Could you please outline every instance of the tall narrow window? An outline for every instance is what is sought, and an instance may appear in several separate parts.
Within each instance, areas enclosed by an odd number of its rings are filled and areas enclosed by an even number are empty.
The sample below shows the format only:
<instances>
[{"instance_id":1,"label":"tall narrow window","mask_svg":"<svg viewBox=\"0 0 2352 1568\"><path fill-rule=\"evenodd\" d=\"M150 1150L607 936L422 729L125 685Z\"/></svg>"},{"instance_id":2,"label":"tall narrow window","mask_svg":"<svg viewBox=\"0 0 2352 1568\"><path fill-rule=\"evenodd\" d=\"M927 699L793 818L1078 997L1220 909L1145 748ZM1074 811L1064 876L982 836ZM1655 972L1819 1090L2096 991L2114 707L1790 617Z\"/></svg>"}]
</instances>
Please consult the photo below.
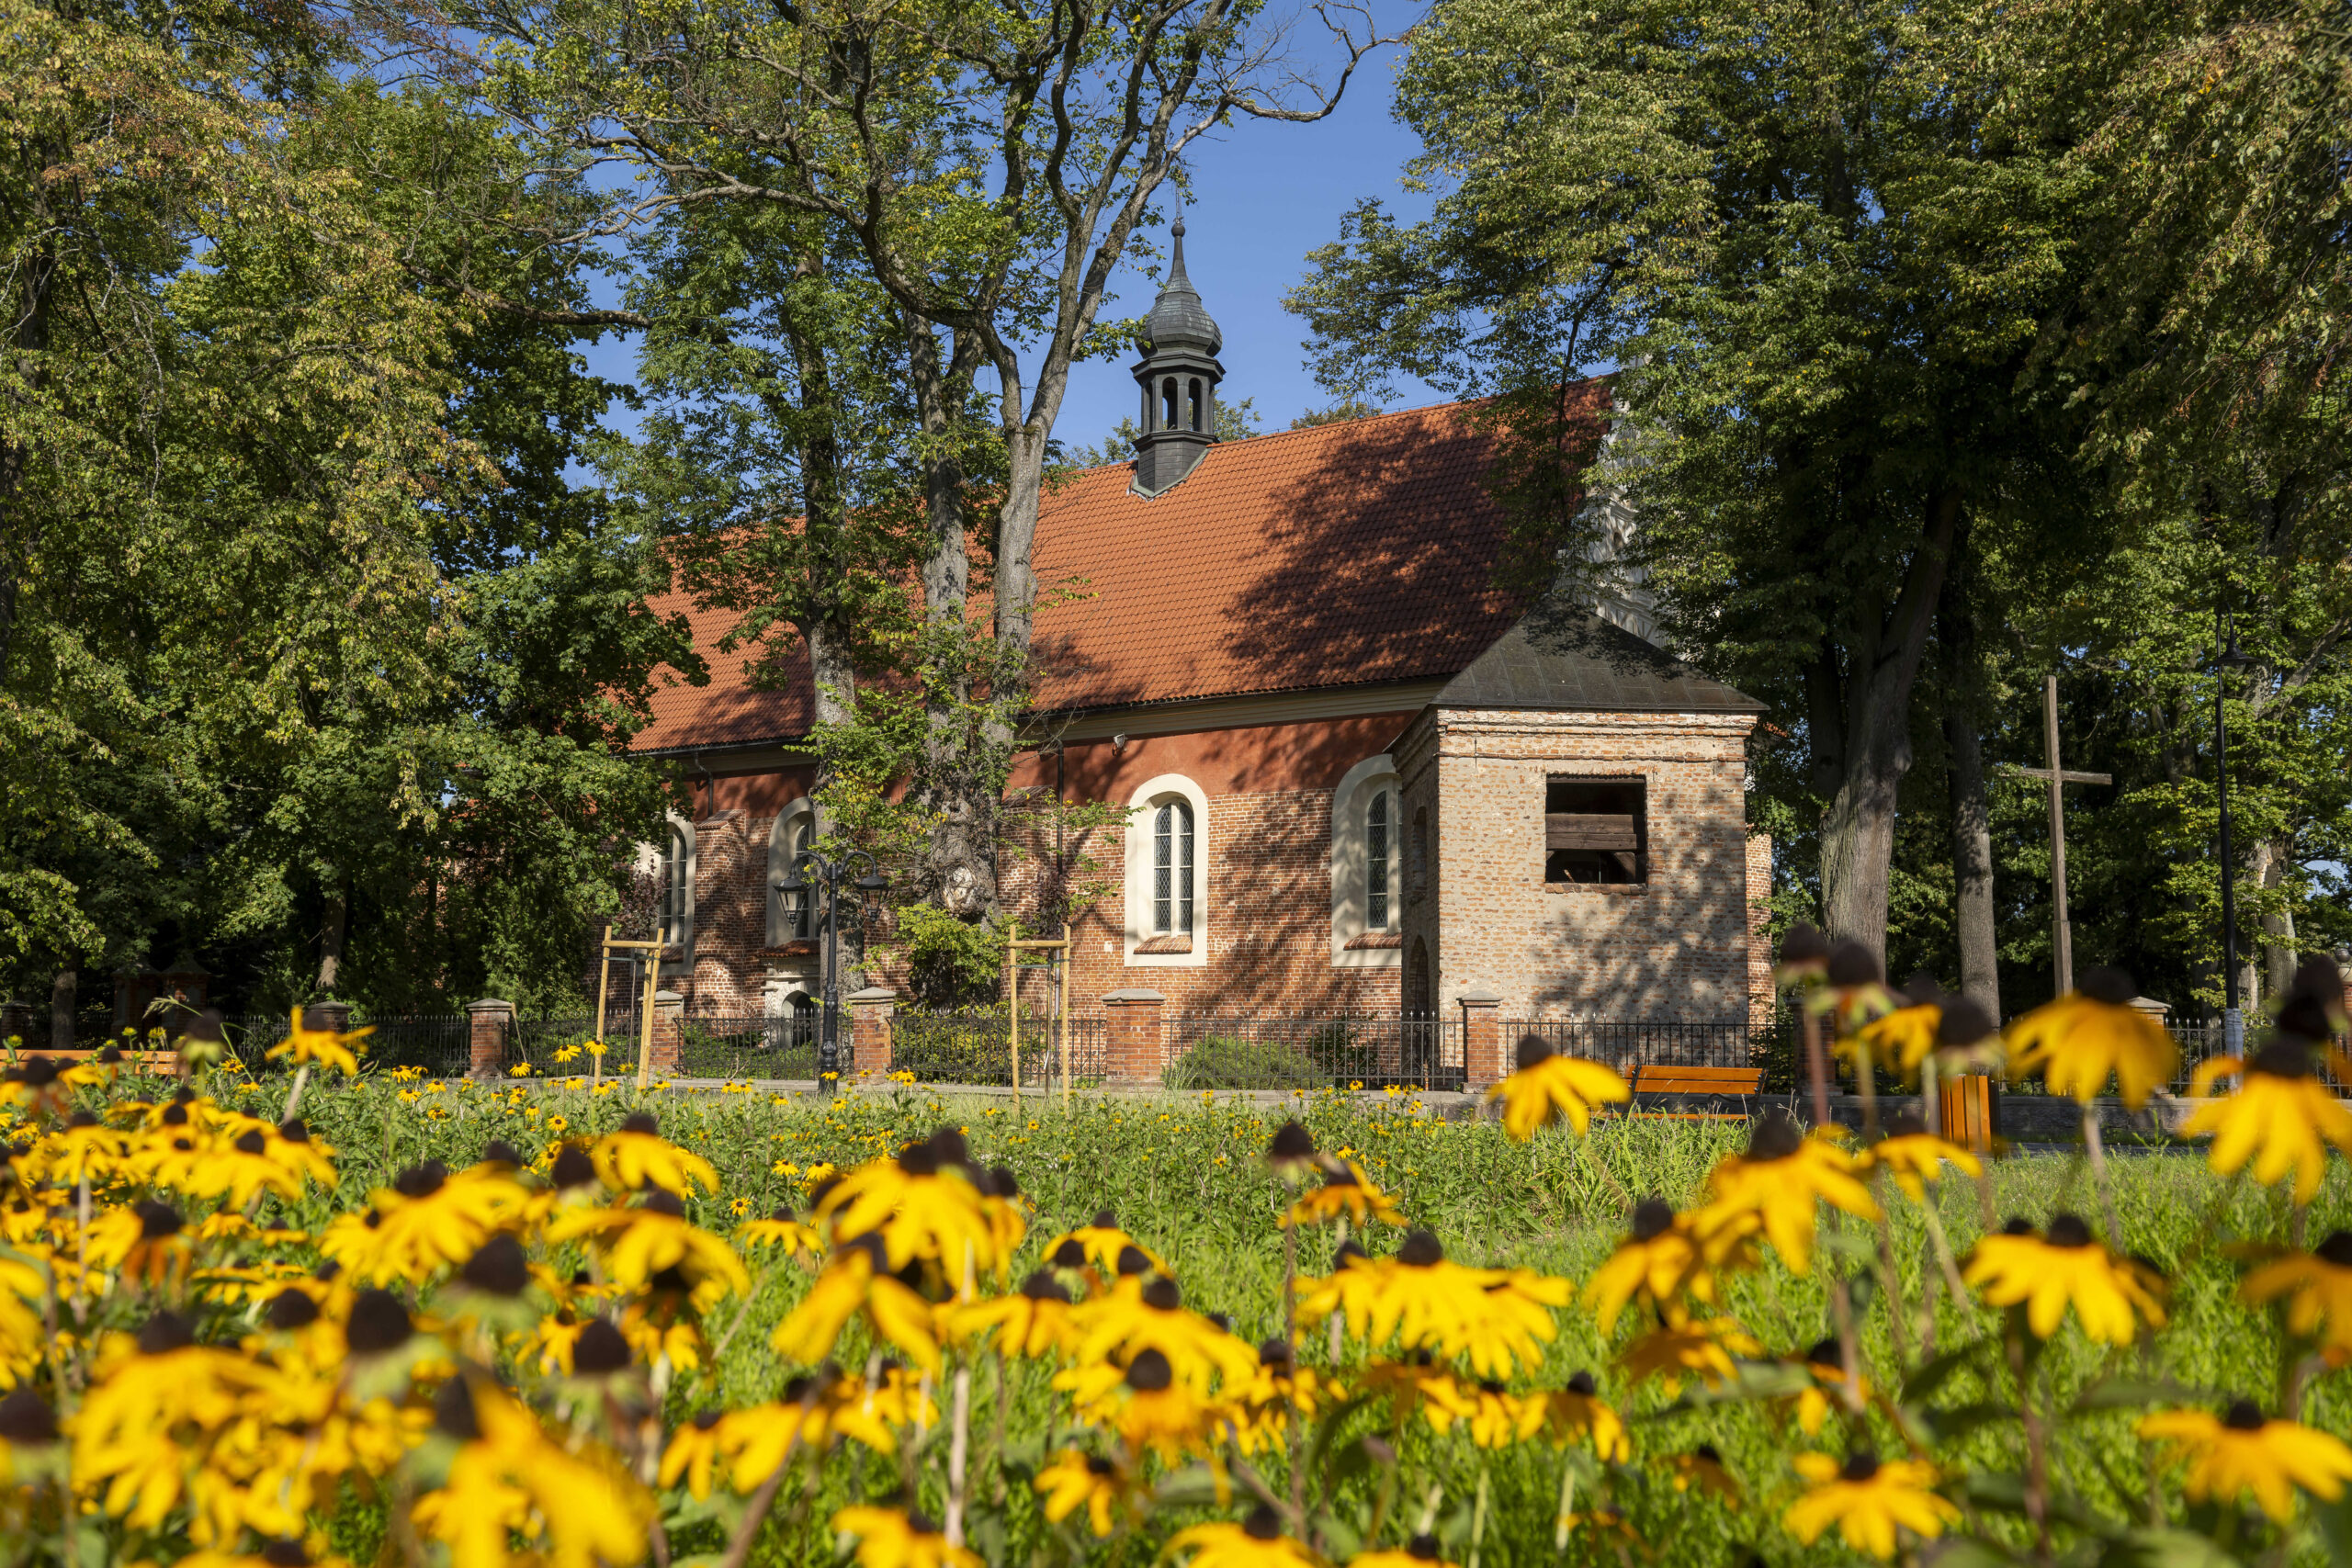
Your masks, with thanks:
<instances>
[{"instance_id":1,"label":"tall narrow window","mask_svg":"<svg viewBox=\"0 0 2352 1568\"><path fill-rule=\"evenodd\" d=\"M1202 381L1196 378L1189 380L1189 424L1191 431L1199 432L1204 429L1204 402Z\"/></svg>"},{"instance_id":2,"label":"tall narrow window","mask_svg":"<svg viewBox=\"0 0 2352 1568\"><path fill-rule=\"evenodd\" d=\"M1178 412L1178 395L1177 383L1173 378L1168 378L1162 383L1163 428L1179 428Z\"/></svg>"},{"instance_id":3,"label":"tall narrow window","mask_svg":"<svg viewBox=\"0 0 2352 1568\"><path fill-rule=\"evenodd\" d=\"M669 831L662 867L661 940L665 945L679 946L686 942L691 890L689 883L691 865L684 831L673 825Z\"/></svg>"},{"instance_id":4,"label":"tall narrow window","mask_svg":"<svg viewBox=\"0 0 2352 1568\"><path fill-rule=\"evenodd\" d=\"M1390 791L1384 789L1373 793L1366 809L1365 832L1366 898L1366 924L1369 931L1384 931L1390 928Z\"/></svg>"},{"instance_id":5,"label":"tall narrow window","mask_svg":"<svg viewBox=\"0 0 2352 1568\"><path fill-rule=\"evenodd\" d=\"M812 935L812 890L807 884L801 858L812 844L813 814L805 815L790 830L783 879L788 884L797 882L803 886L785 887L781 893L786 939L807 939Z\"/></svg>"},{"instance_id":6,"label":"tall narrow window","mask_svg":"<svg viewBox=\"0 0 2352 1568\"><path fill-rule=\"evenodd\" d=\"M1193 928L1193 899L1194 822L1189 803L1170 800L1158 807L1155 821L1153 926L1155 935L1189 935Z\"/></svg>"}]
</instances>

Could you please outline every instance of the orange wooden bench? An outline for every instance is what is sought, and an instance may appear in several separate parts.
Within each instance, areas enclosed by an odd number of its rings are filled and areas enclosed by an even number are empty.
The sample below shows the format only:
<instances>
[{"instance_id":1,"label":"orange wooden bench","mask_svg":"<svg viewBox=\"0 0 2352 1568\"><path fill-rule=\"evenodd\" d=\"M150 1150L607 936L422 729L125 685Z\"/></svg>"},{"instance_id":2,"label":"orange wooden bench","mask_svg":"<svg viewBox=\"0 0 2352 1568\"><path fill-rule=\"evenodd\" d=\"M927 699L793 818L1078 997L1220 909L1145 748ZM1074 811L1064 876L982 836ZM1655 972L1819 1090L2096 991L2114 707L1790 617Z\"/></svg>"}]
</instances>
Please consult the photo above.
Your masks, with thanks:
<instances>
[{"instance_id":1,"label":"orange wooden bench","mask_svg":"<svg viewBox=\"0 0 2352 1568\"><path fill-rule=\"evenodd\" d=\"M1759 1093L1763 1073L1760 1068L1644 1064L1637 1068L1631 1084L1636 1107L1643 1094L1682 1094L1748 1096ZM1746 1120L1746 1111L1648 1111L1634 1110L1628 1111L1632 1116L1662 1119Z\"/></svg>"}]
</instances>

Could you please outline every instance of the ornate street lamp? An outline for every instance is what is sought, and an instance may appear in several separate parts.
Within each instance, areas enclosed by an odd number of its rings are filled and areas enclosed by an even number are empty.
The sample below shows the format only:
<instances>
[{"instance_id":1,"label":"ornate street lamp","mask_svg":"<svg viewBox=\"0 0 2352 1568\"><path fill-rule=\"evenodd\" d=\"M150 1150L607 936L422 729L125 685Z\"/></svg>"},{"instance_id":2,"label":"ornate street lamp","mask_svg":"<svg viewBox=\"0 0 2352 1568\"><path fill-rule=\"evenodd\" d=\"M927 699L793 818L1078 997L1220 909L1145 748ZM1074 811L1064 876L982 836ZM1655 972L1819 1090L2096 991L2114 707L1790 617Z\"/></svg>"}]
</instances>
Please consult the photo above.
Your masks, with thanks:
<instances>
[{"instance_id":1,"label":"ornate street lamp","mask_svg":"<svg viewBox=\"0 0 2352 1568\"><path fill-rule=\"evenodd\" d=\"M2227 731L2225 722L2226 683L2230 674L2256 664L2257 660L2241 650L2225 612L2217 609L2217 638L2226 645L2217 656L2216 726L2222 915L2223 932L2224 1008L2222 1017L2225 1053L2242 1056L2244 1046L2244 1024L2239 1004L2233 894L2233 866L2226 771Z\"/></svg>"},{"instance_id":2,"label":"ornate street lamp","mask_svg":"<svg viewBox=\"0 0 2352 1568\"><path fill-rule=\"evenodd\" d=\"M831 859L813 850L804 850L792 866L794 874L777 886L785 892L804 892L815 886L824 893L823 999L820 1023L818 1074L820 1094L830 1096L837 1090L841 1068L839 1035L838 902L842 881L859 862L865 871L848 884L857 894L857 906L862 913L865 897L888 886L872 854L854 849Z\"/></svg>"}]
</instances>

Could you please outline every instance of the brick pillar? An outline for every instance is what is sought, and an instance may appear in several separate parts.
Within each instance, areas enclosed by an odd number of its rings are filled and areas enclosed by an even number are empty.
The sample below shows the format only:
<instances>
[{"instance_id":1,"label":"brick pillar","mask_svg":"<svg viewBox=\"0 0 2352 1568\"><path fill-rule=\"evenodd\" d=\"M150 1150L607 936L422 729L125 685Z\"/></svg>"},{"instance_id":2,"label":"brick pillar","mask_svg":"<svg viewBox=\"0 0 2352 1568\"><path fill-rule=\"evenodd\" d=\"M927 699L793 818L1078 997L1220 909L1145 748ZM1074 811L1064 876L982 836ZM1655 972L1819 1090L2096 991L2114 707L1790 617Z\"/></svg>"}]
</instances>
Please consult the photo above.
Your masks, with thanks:
<instances>
[{"instance_id":1,"label":"brick pillar","mask_svg":"<svg viewBox=\"0 0 2352 1568\"><path fill-rule=\"evenodd\" d=\"M469 1026L469 1076L477 1078L495 1078L503 1075L505 1045L514 1017L514 1005L503 999L486 998L466 1004Z\"/></svg>"},{"instance_id":2,"label":"brick pillar","mask_svg":"<svg viewBox=\"0 0 2352 1568\"><path fill-rule=\"evenodd\" d=\"M877 986L854 992L845 999L851 1021L849 1058L845 1065L845 1077L884 1078L893 1068L892 1033L896 990Z\"/></svg>"},{"instance_id":3,"label":"brick pillar","mask_svg":"<svg viewBox=\"0 0 2352 1568\"><path fill-rule=\"evenodd\" d=\"M1480 1090L1508 1075L1511 1067L1500 1038L1499 995L1485 987L1474 987L1457 998L1463 1016L1467 1089Z\"/></svg>"},{"instance_id":4,"label":"brick pillar","mask_svg":"<svg viewBox=\"0 0 2352 1568\"><path fill-rule=\"evenodd\" d=\"M1102 998L1105 1015L1106 1078L1113 1083L1158 1083L1163 1067L1160 1020L1164 996L1154 990L1136 988L1110 992Z\"/></svg>"},{"instance_id":5,"label":"brick pillar","mask_svg":"<svg viewBox=\"0 0 2352 1568\"><path fill-rule=\"evenodd\" d=\"M682 1060L684 998L681 993L661 988L654 994L654 1022L649 1058L650 1071L653 1074L673 1074L679 1069Z\"/></svg>"},{"instance_id":6,"label":"brick pillar","mask_svg":"<svg viewBox=\"0 0 2352 1568\"><path fill-rule=\"evenodd\" d=\"M329 1030L338 1032L348 1032L350 1026L351 1009L347 1003L331 999L308 1004L303 1010L304 1028L314 1030Z\"/></svg>"}]
</instances>

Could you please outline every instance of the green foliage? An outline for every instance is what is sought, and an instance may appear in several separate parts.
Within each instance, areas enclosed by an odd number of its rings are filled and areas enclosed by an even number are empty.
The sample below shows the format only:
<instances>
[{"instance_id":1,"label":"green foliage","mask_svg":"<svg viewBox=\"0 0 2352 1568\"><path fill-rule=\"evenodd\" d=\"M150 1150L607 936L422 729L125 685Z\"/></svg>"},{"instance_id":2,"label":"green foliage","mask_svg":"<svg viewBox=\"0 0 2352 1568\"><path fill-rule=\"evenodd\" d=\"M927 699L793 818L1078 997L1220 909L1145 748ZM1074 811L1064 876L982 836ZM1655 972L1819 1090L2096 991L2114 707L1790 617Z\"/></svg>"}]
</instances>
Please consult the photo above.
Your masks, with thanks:
<instances>
[{"instance_id":1,"label":"green foliage","mask_svg":"<svg viewBox=\"0 0 2352 1568\"><path fill-rule=\"evenodd\" d=\"M948 1009L983 1000L1001 992L1006 936L1019 928L993 921L966 922L933 904L908 904L898 910L896 940L905 953L917 998L925 1005Z\"/></svg>"},{"instance_id":2,"label":"green foliage","mask_svg":"<svg viewBox=\"0 0 2352 1568\"><path fill-rule=\"evenodd\" d=\"M1162 1074L1163 1086L1178 1092L1241 1089L1326 1089L1333 1083L1332 1074L1320 1066L1317 1056L1287 1042L1254 1040L1213 1033L1198 1040L1167 1066Z\"/></svg>"}]
</instances>

